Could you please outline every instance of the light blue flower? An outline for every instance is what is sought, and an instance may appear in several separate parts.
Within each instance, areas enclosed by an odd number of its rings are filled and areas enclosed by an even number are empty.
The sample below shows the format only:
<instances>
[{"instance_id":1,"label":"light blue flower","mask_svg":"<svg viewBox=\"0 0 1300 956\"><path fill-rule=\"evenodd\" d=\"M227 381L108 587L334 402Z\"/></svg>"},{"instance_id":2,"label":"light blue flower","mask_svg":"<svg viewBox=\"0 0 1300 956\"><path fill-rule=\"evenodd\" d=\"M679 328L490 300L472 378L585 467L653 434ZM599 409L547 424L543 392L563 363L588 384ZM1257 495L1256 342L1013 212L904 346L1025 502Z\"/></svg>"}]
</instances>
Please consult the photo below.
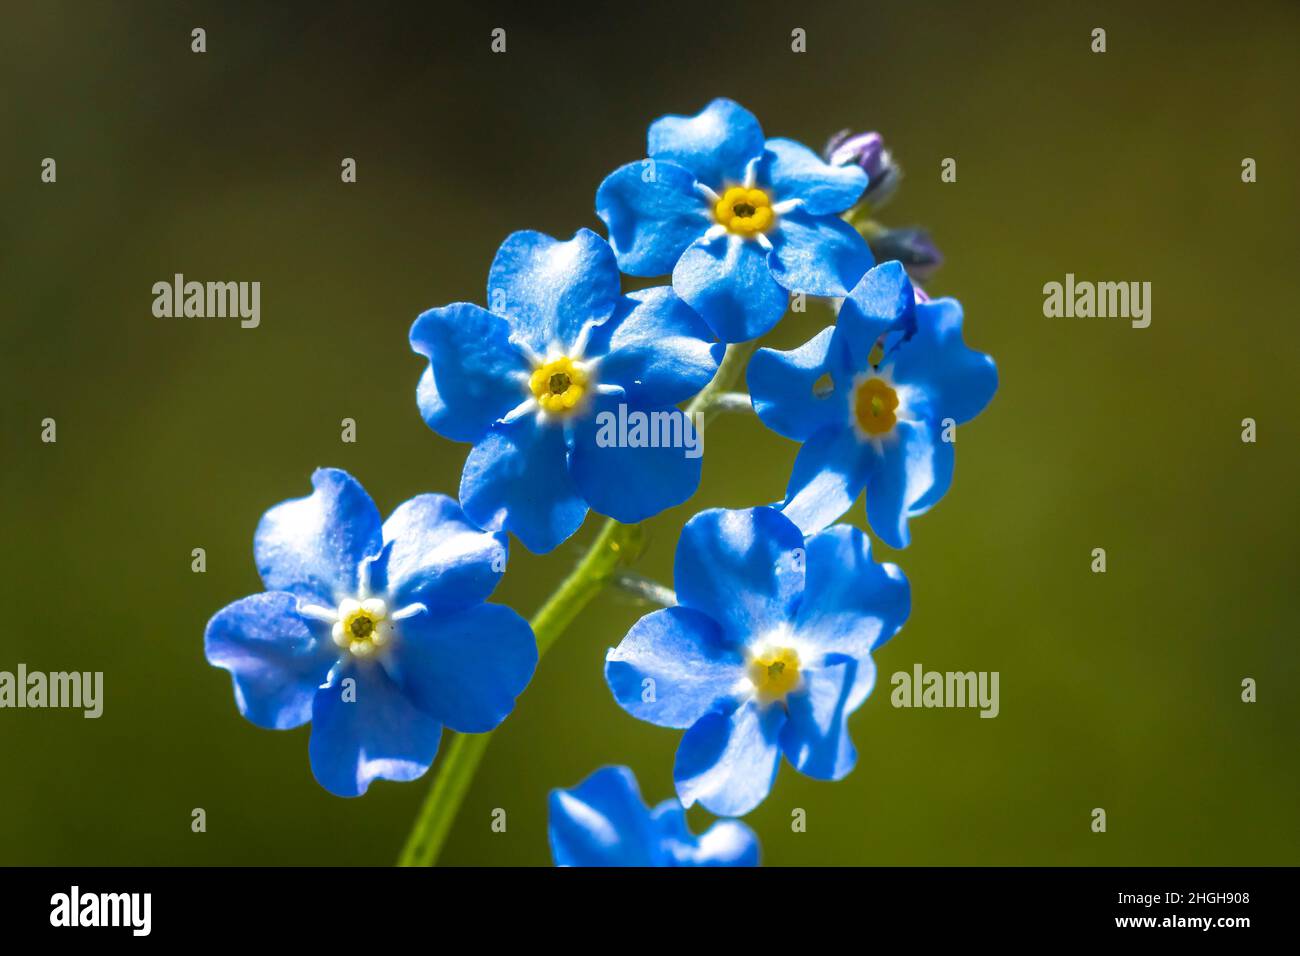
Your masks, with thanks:
<instances>
[{"instance_id":1,"label":"light blue flower","mask_svg":"<svg viewBox=\"0 0 1300 956\"><path fill-rule=\"evenodd\" d=\"M746 825L734 820L718 821L698 837L690 832L682 805L675 799L669 799L651 810L643 802L634 773L626 767L614 766L599 769L574 788L553 790L550 799L549 839L556 866L628 867L758 866L759 846L756 835Z\"/></svg>"},{"instance_id":2,"label":"light blue flower","mask_svg":"<svg viewBox=\"0 0 1300 956\"><path fill-rule=\"evenodd\" d=\"M870 652L896 633L910 613L910 588L899 567L872 561L868 539L861 531L841 524L805 540L792 521L770 507L734 511L717 509L700 512L685 525L675 554L676 605L642 617L606 658L606 680L617 702L632 715L659 726L686 729L677 752L674 771L678 795L687 807L697 801L717 815L740 816L755 808L770 792L782 755L802 773L820 779L841 779L853 768L857 755L848 734L847 719L869 696L876 676Z\"/></svg>"},{"instance_id":3,"label":"light blue flower","mask_svg":"<svg viewBox=\"0 0 1300 956\"><path fill-rule=\"evenodd\" d=\"M231 672L238 710L251 722L265 728L288 729L312 722L309 752L312 771L322 786L340 796L358 796L377 778L405 781L422 776L435 757L443 725L467 734L493 730L509 713L534 672L538 655L530 625L509 608L484 603L504 571L507 545L504 534L489 534L469 523L454 500L429 493L404 502L385 522L361 485L343 470L319 469L312 475L313 494L276 505L264 514L254 537L254 556L266 591L234 602L212 617L205 632L207 661Z\"/></svg>"},{"instance_id":4,"label":"light blue flower","mask_svg":"<svg viewBox=\"0 0 1300 956\"><path fill-rule=\"evenodd\" d=\"M699 440L690 421L673 407L698 392L715 374L722 350L701 319L666 286L620 296L620 275L610 246L585 228L565 243L536 232L515 232L502 244L490 269L487 294L491 311L464 302L430 310L417 317L409 335L413 350L430 360L418 387L417 400L427 425L445 438L474 443L461 476L460 499L467 515L485 529L512 531L532 552L548 552L578 530L590 508L626 523L636 523L691 497L702 474ZM647 443L644 429L638 438L635 421L651 422L660 437L666 426L680 441ZM609 424L632 420L630 429L609 431Z\"/></svg>"},{"instance_id":5,"label":"light blue flower","mask_svg":"<svg viewBox=\"0 0 1300 956\"><path fill-rule=\"evenodd\" d=\"M858 232L837 216L856 203L868 184L868 175L857 165L830 165L809 148L789 139L765 139L756 117L735 102L718 98L694 117L666 116L649 126L648 159L625 165L607 177L597 191L596 211L605 224L621 270L634 276L672 275L673 289L704 318L724 342L754 339L772 328L784 313L790 292L821 296L844 296L874 262L869 248Z\"/></svg>"},{"instance_id":6,"label":"light blue flower","mask_svg":"<svg viewBox=\"0 0 1300 956\"><path fill-rule=\"evenodd\" d=\"M891 547L904 548L909 542L908 519L925 512L943 497L953 478L955 427L972 419L989 403L998 386L994 360L963 344L961 304L950 298L931 300L916 293L900 262L887 262L871 270L842 304L836 325L791 352L760 349L751 360L746 374L756 413L771 429L803 444L794 464L783 511L807 533L814 533L848 512L865 487L867 516L872 529Z\"/></svg>"}]
</instances>

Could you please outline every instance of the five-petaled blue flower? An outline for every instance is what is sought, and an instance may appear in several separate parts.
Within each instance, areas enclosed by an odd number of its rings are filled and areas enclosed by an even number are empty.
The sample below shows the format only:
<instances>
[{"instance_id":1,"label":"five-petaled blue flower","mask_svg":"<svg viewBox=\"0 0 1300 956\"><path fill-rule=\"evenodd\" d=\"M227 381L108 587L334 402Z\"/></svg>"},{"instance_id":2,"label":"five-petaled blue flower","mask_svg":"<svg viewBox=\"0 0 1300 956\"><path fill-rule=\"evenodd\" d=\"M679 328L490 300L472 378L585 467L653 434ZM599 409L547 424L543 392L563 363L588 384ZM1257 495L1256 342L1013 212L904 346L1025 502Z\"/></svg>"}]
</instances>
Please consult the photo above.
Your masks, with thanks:
<instances>
[{"instance_id":1,"label":"five-petaled blue flower","mask_svg":"<svg viewBox=\"0 0 1300 956\"><path fill-rule=\"evenodd\" d=\"M690 832L681 803L672 798L649 810L642 800L635 776L627 767L613 766L599 769L574 788L553 790L550 799L549 839L556 866L639 867L758 866L759 846L756 835L746 825L734 820L718 821L698 837Z\"/></svg>"},{"instance_id":2,"label":"five-petaled blue flower","mask_svg":"<svg viewBox=\"0 0 1300 956\"><path fill-rule=\"evenodd\" d=\"M975 417L989 403L998 385L994 360L963 344L961 304L950 298L930 300L915 291L900 262L887 262L871 270L843 303L836 324L789 353L761 348L751 359L746 376L757 415L772 429L803 444L794 465L782 511L810 535L847 513L865 487L867 516L872 529L892 548L909 544L908 519L925 512L946 493L953 475L955 427Z\"/></svg>"},{"instance_id":3,"label":"five-petaled blue flower","mask_svg":"<svg viewBox=\"0 0 1300 956\"><path fill-rule=\"evenodd\" d=\"M716 509L697 514L684 527L675 556L676 605L642 617L607 656L606 679L618 703L632 715L662 727L686 728L673 767L678 793L686 807L697 801L717 815L740 816L755 808L770 792L782 754L802 773L820 779L841 779L852 769L857 757L845 721L869 696L876 676L870 652L898 632L910 610L910 588L899 567L872 562L868 538L860 530L840 524L805 540L794 523L770 507L736 511Z\"/></svg>"},{"instance_id":4,"label":"five-petaled blue flower","mask_svg":"<svg viewBox=\"0 0 1300 956\"><path fill-rule=\"evenodd\" d=\"M511 531L533 552L550 551L580 528L589 508L623 522L636 523L691 497L700 480L699 438L690 420L673 406L698 392L715 374L722 350L702 320L666 286L620 296L620 277L613 251L597 234L582 228L566 243L537 232L514 232L501 246L489 271L488 309L462 302L421 313L410 331L411 346L430 361L418 387L418 404L428 426L446 438L474 443L463 470L459 496L466 514L482 528ZM646 427L662 433L664 421L680 439L651 441Z\"/></svg>"},{"instance_id":5,"label":"five-petaled blue flower","mask_svg":"<svg viewBox=\"0 0 1300 956\"><path fill-rule=\"evenodd\" d=\"M321 469L312 474L313 494L277 505L265 513L254 536L254 554L266 591L229 604L211 619L204 634L208 661L231 672L238 710L256 726L285 730L312 721L309 752L312 771L323 787L340 796L360 796L375 778L407 781L421 776L433 761L444 725L460 732L486 732L496 727L510 712L536 667L537 651L530 625L507 607L484 603L505 569L506 535L486 533L468 522L453 499L426 493L403 503L385 522L361 484L343 470Z\"/></svg>"},{"instance_id":6,"label":"five-petaled blue flower","mask_svg":"<svg viewBox=\"0 0 1300 956\"><path fill-rule=\"evenodd\" d=\"M596 206L624 272L637 276L672 275L673 289L706 320L724 342L754 339L772 328L784 313L790 292L822 296L844 296L874 263L865 239L837 215L857 203L868 184L868 174L857 165L830 165L809 148L786 138L765 139L757 118L735 102L717 98L695 117L665 116L649 126L648 159L625 165L607 177L597 191Z\"/></svg>"}]
</instances>

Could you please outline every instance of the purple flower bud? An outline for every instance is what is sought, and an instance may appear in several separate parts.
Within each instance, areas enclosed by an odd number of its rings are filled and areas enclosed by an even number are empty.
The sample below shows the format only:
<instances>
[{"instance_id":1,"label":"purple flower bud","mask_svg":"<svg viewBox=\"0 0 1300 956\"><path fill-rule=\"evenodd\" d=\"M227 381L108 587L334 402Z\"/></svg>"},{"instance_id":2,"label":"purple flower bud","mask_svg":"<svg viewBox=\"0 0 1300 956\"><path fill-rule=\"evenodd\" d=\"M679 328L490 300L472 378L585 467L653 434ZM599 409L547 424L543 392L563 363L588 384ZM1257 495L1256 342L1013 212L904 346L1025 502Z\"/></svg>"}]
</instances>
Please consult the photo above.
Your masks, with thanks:
<instances>
[{"instance_id":1,"label":"purple flower bud","mask_svg":"<svg viewBox=\"0 0 1300 956\"><path fill-rule=\"evenodd\" d=\"M869 185L862 198L878 204L896 188L900 173L885 145L883 137L877 132L854 133L849 130L843 130L828 141L823 155L831 165L856 165L868 173Z\"/></svg>"},{"instance_id":2,"label":"purple flower bud","mask_svg":"<svg viewBox=\"0 0 1300 956\"><path fill-rule=\"evenodd\" d=\"M943 256L927 232L917 228L904 228L884 231L867 239L878 262L897 260L901 262L908 273L915 281L927 278L943 261Z\"/></svg>"}]
</instances>

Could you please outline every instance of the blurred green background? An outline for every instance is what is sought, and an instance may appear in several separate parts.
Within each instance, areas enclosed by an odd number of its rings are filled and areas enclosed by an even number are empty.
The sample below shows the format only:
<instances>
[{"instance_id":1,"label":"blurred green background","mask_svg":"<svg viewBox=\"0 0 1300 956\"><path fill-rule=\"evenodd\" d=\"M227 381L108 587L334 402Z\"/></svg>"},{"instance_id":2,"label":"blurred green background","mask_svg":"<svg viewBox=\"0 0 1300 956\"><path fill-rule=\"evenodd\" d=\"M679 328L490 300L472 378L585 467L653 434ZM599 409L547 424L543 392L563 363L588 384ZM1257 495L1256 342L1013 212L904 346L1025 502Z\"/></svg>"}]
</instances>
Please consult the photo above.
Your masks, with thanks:
<instances>
[{"instance_id":1,"label":"blurred green background","mask_svg":"<svg viewBox=\"0 0 1300 956\"><path fill-rule=\"evenodd\" d=\"M307 493L314 466L346 467L387 511L420 491L455 492L466 447L435 437L418 418L413 392L424 363L407 349L407 327L420 310L456 300L482 301L490 257L510 230L595 228L593 192L607 171L643 155L646 124L727 94L753 109L768 132L817 145L842 126L883 130L908 174L884 221L928 226L949 259L928 288L963 300L970 344L997 357L1002 387L987 413L962 431L955 486L897 555L915 591L910 623L878 656L879 688L851 723L860 765L843 783L812 782L784 766L769 800L750 816L769 864L1277 864L1298 862L1297 474L1295 265L1297 8L1294 3L1200 4L759 3L625 4L603 14L530 7L6 2L0 38L0 289L3 425L0 669L105 671L105 713L95 722L74 711L0 710L0 864L384 864L393 860L428 784L378 783L359 801L331 798L309 774L306 730L264 732L238 717L227 676L203 661L203 625L223 604L259 589L250 546L257 519L270 504ZM610 762L632 765L650 802L669 796L677 733L634 721L613 703L602 680L602 654L646 608L606 594L561 639L493 743L443 857L450 864L546 864L545 795ZM652 521L644 571L667 581L680 524L700 507L764 504L781 496L796 448L750 419L727 415L709 429L704 482L693 501ZM889 676L920 661L927 669L1000 671L1001 715L891 708ZM262 281L262 324L153 318L151 285L179 271L189 278ZM1152 281L1153 322L1043 318L1041 286L1070 272L1082 279ZM577 540L542 558L517 545L497 599L530 615L591 538L593 518ZM792 347L830 321L822 306L787 318L770 342ZM357 158L359 183L340 183L341 158ZM488 51L494 26L508 29L508 54ZM941 158L958 159L958 182L940 183ZM208 53L190 53L190 29L206 28ZM1092 548L1107 548L1109 572L1090 573ZM58 184L38 181L45 156L57 158ZM1258 704L1240 702L1242 678L1258 680ZM1091 808L1107 809L1108 833L1090 832ZM58 444L39 442L44 417L57 419ZM208 573L190 573L193 547L207 549ZM1108 30L1108 53L1089 52L1095 26ZM1239 440L1245 416L1258 419L1258 443ZM358 422L357 444L340 443L342 418ZM790 52L792 28L807 30L808 53ZM1245 156L1258 160L1258 183L1239 180ZM190 832L193 807L207 810L208 832ZM507 833L490 831L494 807L508 810ZM794 807L807 811L807 833L790 831Z\"/></svg>"}]
</instances>

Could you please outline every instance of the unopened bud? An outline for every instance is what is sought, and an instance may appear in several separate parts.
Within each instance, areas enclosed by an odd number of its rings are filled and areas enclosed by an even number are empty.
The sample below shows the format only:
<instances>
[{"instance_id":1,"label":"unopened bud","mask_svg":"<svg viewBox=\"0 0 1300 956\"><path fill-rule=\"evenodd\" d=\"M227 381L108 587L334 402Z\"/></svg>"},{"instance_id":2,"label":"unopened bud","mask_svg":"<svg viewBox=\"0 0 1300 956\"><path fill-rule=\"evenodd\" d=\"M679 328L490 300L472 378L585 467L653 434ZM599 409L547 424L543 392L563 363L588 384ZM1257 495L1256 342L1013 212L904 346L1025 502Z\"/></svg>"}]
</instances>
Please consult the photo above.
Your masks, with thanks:
<instances>
[{"instance_id":1,"label":"unopened bud","mask_svg":"<svg viewBox=\"0 0 1300 956\"><path fill-rule=\"evenodd\" d=\"M861 198L878 206L894 191L901 176L901 170L893 161L881 135L877 132L854 133L849 130L843 130L828 141L823 154L828 163L839 166L855 165L864 170L868 177L868 187Z\"/></svg>"},{"instance_id":2,"label":"unopened bud","mask_svg":"<svg viewBox=\"0 0 1300 956\"><path fill-rule=\"evenodd\" d=\"M878 262L897 260L901 262L910 276L917 280L926 279L943 261L943 257L926 230L916 228L885 230L875 235L867 237L871 249Z\"/></svg>"}]
</instances>

